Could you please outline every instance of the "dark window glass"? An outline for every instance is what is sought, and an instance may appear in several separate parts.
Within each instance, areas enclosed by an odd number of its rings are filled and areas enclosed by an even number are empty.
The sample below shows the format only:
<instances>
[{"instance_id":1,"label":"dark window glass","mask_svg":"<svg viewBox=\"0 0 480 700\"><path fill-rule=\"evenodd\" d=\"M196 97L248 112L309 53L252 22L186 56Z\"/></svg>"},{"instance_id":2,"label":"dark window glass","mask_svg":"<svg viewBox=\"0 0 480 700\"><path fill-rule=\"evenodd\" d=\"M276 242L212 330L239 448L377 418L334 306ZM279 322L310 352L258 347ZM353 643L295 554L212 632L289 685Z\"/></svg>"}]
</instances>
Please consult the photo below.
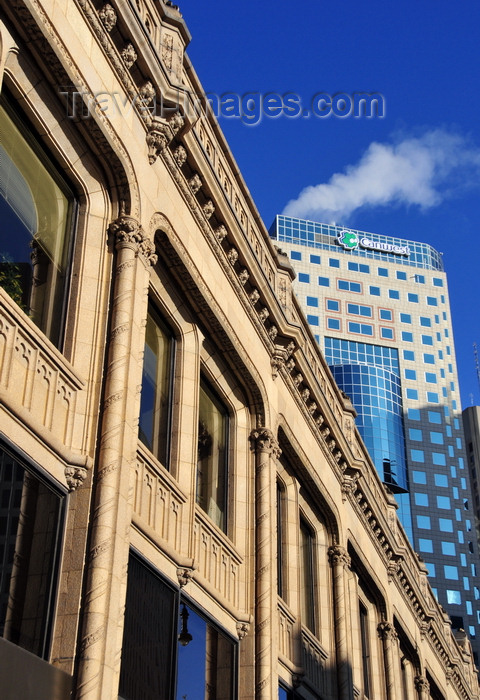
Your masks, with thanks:
<instances>
[{"instance_id":1,"label":"dark window glass","mask_svg":"<svg viewBox=\"0 0 480 700\"><path fill-rule=\"evenodd\" d=\"M225 529L226 525L227 485L227 455L228 415L227 410L205 381L201 380L200 390L197 477L197 487L196 500L198 504L220 528Z\"/></svg>"},{"instance_id":2,"label":"dark window glass","mask_svg":"<svg viewBox=\"0 0 480 700\"><path fill-rule=\"evenodd\" d=\"M285 511L284 491L282 485L277 482L277 592L280 597L284 597L284 535Z\"/></svg>"},{"instance_id":3,"label":"dark window glass","mask_svg":"<svg viewBox=\"0 0 480 700\"><path fill-rule=\"evenodd\" d=\"M0 132L2 136L0 151L0 285L54 344L59 345L63 321L69 269L74 203L72 192L60 176L58 171L31 134L25 129L24 122L2 97L0 104Z\"/></svg>"},{"instance_id":4,"label":"dark window glass","mask_svg":"<svg viewBox=\"0 0 480 700\"><path fill-rule=\"evenodd\" d=\"M369 698L370 692L370 649L368 629L368 613L366 608L361 603L359 607L360 621L361 653L362 653L362 664L363 684L364 696Z\"/></svg>"},{"instance_id":5,"label":"dark window glass","mask_svg":"<svg viewBox=\"0 0 480 700\"><path fill-rule=\"evenodd\" d=\"M2 448L0 452L0 636L43 658L48 658L53 606L57 585L59 552L62 531L64 498L45 481Z\"/></svg>"},{"instance_id":6,"label":"dark window glass","mask_svg":"<svg viewBox=\"0 0 480 700\"><path fill-rule=\"evenodd\" d=\"M312 532L306 522L300 518L300 607L302 623L313 632L315 631L314 585L314 566L313 561L314 539Z\"/></svg>"},{"instance_id":7,"label":"dark window glass","mask_svg":"<svg viewBox=\"0 0 480 700\"><path fill-rule=\"evenodd\" d=\"M172 365L174 340L154 308L150 305L147 317L142 384L139 426L139 438L164 466L168 467L168 457L169 451L173 369Z\"/></svg>"},{"instance_id":8,"label":"dark window glass","mask_svg":"<svg viewBox=\"0 0 480 700\"><path fill-rule=\"evenodd\" d=\"M234 700L237 696L236 686L237 644L197 611L181 596L179 591L165 583L157 573L132 554L129 563L119 691L119 700L182 700L186 698L208 698L212 700Z\"/></svg>"}]
</instances>

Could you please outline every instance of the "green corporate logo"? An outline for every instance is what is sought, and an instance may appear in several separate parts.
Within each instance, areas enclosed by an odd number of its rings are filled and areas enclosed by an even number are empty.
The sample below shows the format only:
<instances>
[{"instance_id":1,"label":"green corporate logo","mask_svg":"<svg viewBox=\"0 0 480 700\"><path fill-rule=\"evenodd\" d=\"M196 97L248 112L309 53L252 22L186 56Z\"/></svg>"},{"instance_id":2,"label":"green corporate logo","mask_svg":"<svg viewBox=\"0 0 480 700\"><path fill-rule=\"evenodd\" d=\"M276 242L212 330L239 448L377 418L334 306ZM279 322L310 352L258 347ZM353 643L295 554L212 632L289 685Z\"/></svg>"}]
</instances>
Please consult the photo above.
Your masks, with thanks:
<instances>
[{"instance_id":1,"label":"green corporate logo","mask_svg":"<svg viewBox=\"0 0 480 700\"><path fill-rule=\"evenodd\" d=\"M349 250L353 250L357 248L359 244L359 241L357 233L347 230L342 230L338 235L337 239L340 245L342 245L345 249Z\"/></svg>"}]
</instances>

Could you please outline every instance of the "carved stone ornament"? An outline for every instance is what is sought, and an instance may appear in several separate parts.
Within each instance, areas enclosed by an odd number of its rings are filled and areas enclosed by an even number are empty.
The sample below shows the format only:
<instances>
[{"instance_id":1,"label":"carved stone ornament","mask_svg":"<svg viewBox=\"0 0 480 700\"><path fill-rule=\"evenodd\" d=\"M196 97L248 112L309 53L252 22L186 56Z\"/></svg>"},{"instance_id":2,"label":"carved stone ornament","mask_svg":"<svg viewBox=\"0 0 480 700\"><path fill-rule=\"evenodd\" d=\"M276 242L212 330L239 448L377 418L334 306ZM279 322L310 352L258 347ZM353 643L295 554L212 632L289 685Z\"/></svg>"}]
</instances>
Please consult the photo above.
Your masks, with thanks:
<instances>
[{"instance_id":1,"label":"carved stone ornament","mask_svg":"<svg viewBox=\"0 0 480 700\"><path fill-rule=\"evenodd\" d=\"M253 289L249 296L250 302L254 305L256 304L260 297L260 295L257 289Z\"/></svg>"},{"instance_id":2,"label":"carved stone ornament","mask_svg":"<svg viewBox=\"0 0 480 700\"><path fill-rule=\"evenodd\" d=\"M235 264L238 259L238 251L233 247L227 252L227 257L229 261L232 266L235 265Z\"/></svg>"},{"instance_id":3,"label":"carved stone ornament","mask_svg":"<svg viewBox=\"0 0 480 700\"><path fill-rule=\"evenodd\" d=\"M391 579L395 577L398 573L400 569L400 565L399 563L391 560L387 566L387 574L389 579Z\"/></svg>"},{"instance_id":4,"label":"carved stone ornament","mask_svg":"<svg viewBox=\"0 0 480 700\"><path fill-rule=\"evenodd\" d=\"M168 125L163 125L153 124L149 129L146 136L146 140L148 149L148 159L151 166L154 163L158 157L167 146L171 139L171 135L167 126Z\"/></svg>"},{"instance_id":5,"label":"carved stone ornament","mask_svg":"<svg viewBox=\"0 0 480 700\"><path fill-rule=\"evenodd\" d=\"M117 16L114 8L108 3L103 6L99 13L99 16L107 32L111 32L117 21Z\"/></svg>"},{"instance_id":6,"label":"carved stone ornament","mask_svg":"<svg viewBox=\"0 0 480 700\"><path fill-rule=\"evenodd\" d=\"M270 340L275 341L276 338L278 334L278 330L276 326L274 325L273 325L269 328L268 333Z\"/></svg>"},{"instance_id":7,"label":"carved stone ornament","mask_svg":"<svg viewBox=\"0 0 480 700\"><path fill-rule=\"evenodd\" d=\"M301 393L301 397L303 401L307 402L310 396L310 390L307 388L305 388Z\"/></svg>"},{"instance_id":8,"label":"carved stone ornament","mask_svg":"<svg viewBox=\"0 0 480 700\"><path fill-rule=\"evenodd\" d=\"M222 224L215 229L215 234L217 238L217 240L221 243L227 235L227 231L226 227Z\"/></svg>"},{"instance_id":9,"label":"carved stone ornament","mask_svg":"<svg viewBox=\"0 0 480 700\"><path fill-rule=\"evenodd\" d=\"M317 408L317 403L314 401L313 401L309 404L308 409L309 413L312 415L313 415Z\"/></svg>"},{"instance_id":10,"label":"carved stone ornament","mask_svg":"<svg viewBox=\"0 0 480 700\"><path fill-rule=\"evenodd\" d=\"M243 268L238 274L238 278L240 282L243 286L245 285L249 278L249 273L247 269Z\"/></svg>"},{"instance_id":11,"label":"carved stone ornament","mask_svg":"<svg viewBox=\"0 0 480 700\"><path fill-rule=\"evenodd\" d=\"M182 129L185 123L184 117L177 111L169 117L168 122L174 136Z\"/></svg>"},{"instance_id":12,"label":"carved stone ornament","mask_svg":"<svg viewBox=\"0 0 480 700\"><path fill-rule=\"evenodd\" d=\"M256 452L268 452L277 458L282 454L277 440L272 431L266 428L259 428L252 431L250 435L250 439L252 447Z\"/></svg>"},{"instance_id":13,"label":"carved stone ornament","mask_svg":"<svg viewBox=\"0 0 480 700\"><path fill-rule=\"evenodd\" d=\"M343 547L337 544L335 544L329 547L328 552L329 561L331 566L341 565L348 568L351 566L351 558L348 554L347 550Z\"/></svg>"},{"instance_id":14,"label":"carved stone ornament","mask_svg":"<svg viewBox=\"0 0 480 700\"><path fill-rule=\"evenodd\" d=\"M210 199L204 204L202 209L204 214L207 219L210 219L213 214L215 210L215 206L212 200Z\"/></svg>"},{"instance_id":15,"label":"carved stone ornament","mask_svg":"<svg viewBox=\"0 0 480 700\"><path fill-rule=\"evenodd\" d=\"M430 685L426 677L422 676L416 676L414 680L415 687L418 692L420 693L424 692L425 693L429 693L430 689Z\"/></svg>"},{"instance_id":16,"label":"carved stone ornament","mask_svg":"<svg viewBox=\"0 0 480 700\"><path fill-rule=\"evenodd\" d=\"M202 186L202 182L199 175L197 173L190 178L188 182L190 189L193 194L195 194L200 190Z\"/></svg>"},{"instance_id":17,"label":"carved stone ornament","mask_svg":"<svg viewBox=\"0 0 480 700\"><path fill-rule=\"evenodd\" d=\"M288 357L293 354L294 351L296 347L296 346L295 342L292 339L288 344L285 349L286 356Z\"/></svg>"},{"instance_id":18,"label":"carved stone ornament","mask_svg":"<svg viewBox=\"0 0 480 700\"><path fill-rule=\"evenodd\" d=\"M187 151L183 145L179 144L175 150L173 154L175 160L179 168L180 167L181 168L186 161L188 156Z\"/></svg>"},{"instance_id":19,"label":"carved stone ornament","mask_svg":"<svg viewBox=\"0 0 480 700\"><path fill-rule=\"evenodd\" d=\"M194 571L194 567L177 567L177 577L180 587L184 587L192 579Z\"/></svg>"},{"instance_id":20,"label":"carved stone ornament","mask_svg":"<svg viewBox=\"0 0 480 700\"><path fill-rule=\"evenodd\" d=\"M358 480L360 475L357 471L356 473L350 476L345 475L343 479L341 490L342 490L342 501L345 502L348 496L354 494L356 490Z\"/></svg>"},{"instance_id":21,"label":"carved stone ornament","mask_svg":"<svg viewBox=\"0 0 480 700\"><path fill-rule=\"evenodd\" d=\"M65 477L70 492L74 491L81 486L87 475L87 468L69 466L64 469Z\"/></svg>"},{"instance_id":22,"label":"carved stone ornament","mask_svg":"<svg viewBox=\"0 0 480 700\"><path fill-rule=\"evenodd\" d=\"M239 640L241 640L246 637L250 629L250 624L247 622L238 622L237 621L236 626L237 633Z\"/></svg>"},{"instance_id":23,"label":"carved stone ornament","mask_svg":"<svg viewBox=\"0 0 480 700\"><path fill-rule=\"evenodd\" d=\"M398 635L395 629L393 624L387 621L383 621L378 624L377 629L378 634L380 639L385 640L389 640L395 643L398 639Z\"/></svg>"},{"instance_id":24,"label":"carved stone ornament","mask_svg":"<svg viewBox=\"0 0 480 700\"><path fill-rule=\"evenodd\" d=\"M137 220L132 217L123 215L109 225L109 232L115 237L115 242L117 246L120 244L129 244L135 247L143 238L143 234L140 226Z\"/></svg>"},{"instance_id":25,"label":"carved stone ornament","mask_svg":"<svg viewBox=\"0 0 480 700\"><path fill-rule=\"evenodd\" d=\"M258 316L259 320L263 323L265 322L269 315L269 311L268 311L267 307L264 307L259 311Z\"/></svg>"},{"instance_id":26,"label":"carved stone ornament","mask_svg":"<svg viewBox=\"0 0 480 700\"><path fill-rule=\"evenodd\" d=\"M148 104L155 98L156 92L154 87L151 81L146 81L140 89L139 94L144 104Z\"/></svg>"},{"instance_id":27,"label":"carved stone ornament","mask_svg":"<svg viewBox=\"0 0 480 700\"><path fill-rule=\"evenodd\" d=\"M292 372L295 367L295 360L292 358L290 358L285 365L288 372Z\"/></svg>"},{"instance_id":28,"label":"carved stone ornament","mask_svg":"<svg viewBox=\"0 0 480 700\"><path fill-rule=\"evenodd\" d=\"M276 354L271 357L272 377L274 380L278 375L279 370L283 365L284 367L285 362L283 354Z\"/></svg>"},{"instance_id":29,"label":"carved stone ornament","mask_svg":"<svg viewBox=\"0 0 480 700\"><path fill-rule=\"evenodd\" d=\"M297 374L294 378L294 385L297 387L301 384L303 380L303 376L301 373L297 373Z\"/></svg>"},{"instance_id":30,"label":"carved stone ornament","mask_svg":"<svg viewBox=\"0 0 480 700\"><path fill-rule=\"evenodd\" d=\"M137 59L137 54L134 47L130 42L121 50L121 56L124 63L127 69L131 68Z\"/></svg>"}]
</instances>

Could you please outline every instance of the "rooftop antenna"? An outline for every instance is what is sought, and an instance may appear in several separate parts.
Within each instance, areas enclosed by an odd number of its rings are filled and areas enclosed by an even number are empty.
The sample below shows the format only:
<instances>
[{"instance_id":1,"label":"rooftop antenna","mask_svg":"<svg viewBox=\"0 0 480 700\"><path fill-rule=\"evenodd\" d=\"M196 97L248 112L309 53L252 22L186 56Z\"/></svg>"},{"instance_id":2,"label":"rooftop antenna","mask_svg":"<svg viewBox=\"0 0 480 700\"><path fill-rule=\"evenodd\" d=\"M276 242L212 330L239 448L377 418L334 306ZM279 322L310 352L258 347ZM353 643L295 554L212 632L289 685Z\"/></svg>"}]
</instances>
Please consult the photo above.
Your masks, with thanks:
<instances>
[{"instance_id":1,"label":"rooftop antenna","mask_svg":"<svg viewBox=\"0 0 480 700\"><path fill-rule=\"evenodd\" d=\"M480 366L477 347L477 343L475 341L473 344L474 354L475 364L475 368L477 376L478 383L480 389Z\"/></svg>"}]
</instances>

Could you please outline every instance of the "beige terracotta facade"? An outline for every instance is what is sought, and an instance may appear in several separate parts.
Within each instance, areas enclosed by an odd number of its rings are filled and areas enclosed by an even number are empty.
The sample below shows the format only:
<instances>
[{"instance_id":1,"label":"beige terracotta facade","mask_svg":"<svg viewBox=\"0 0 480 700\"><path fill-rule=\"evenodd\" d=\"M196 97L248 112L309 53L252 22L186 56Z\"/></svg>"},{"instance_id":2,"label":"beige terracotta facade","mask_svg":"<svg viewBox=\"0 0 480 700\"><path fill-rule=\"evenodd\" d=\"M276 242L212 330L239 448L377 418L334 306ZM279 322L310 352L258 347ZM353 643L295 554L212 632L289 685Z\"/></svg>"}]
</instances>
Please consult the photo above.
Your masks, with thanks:
<instances>
[{"instance_id":1,"label":"beige terracotta facade","mask_svg":"<svg viewBox=\"0 0 480 700\"><path fill-rule=\"evenodd\" d=\"M185 697L177 636L187 611L192 640L185 639L205 684L196 686L196 698L275 700L280 698L400 700L477 699L480 695L469 644L461 634L454 638L449 620L434 598L422 562L412 550L397 519L394 499L383 487L355 429L353 407L335 385L291 290L293 273L287 258L273 246L214 117L206 113L201 86L185 52L190 36L177 6L160 1L9 0L0 17L0 76L3 96L14 119L25 122L36 148L46 153L72 192L73 245L66 251L69 282L59 338L53 341L25 307L0 288L0 429L4 464L17 464L22 496L14 562L6 575L7 608L0 648L0 695L31 700L72 697L76 700L144 699ZM15 615L20 629L28 626L13 593L16 579L21 583L30 482L43 484L58 503L56 553L46 571L36 572L32 563L24 586L47 579L48 605L30 616L45 643L34 650L10 633ZM155 455L138 433L146 390L146 329L151 308L169 340L170 358L165 366L169 391L164 423L165 458ZM174 617L165 616L161 642L164 655L146 679L135 630L152 599L135 595L133 572L146 580ZM204 404L225 428L222 439L209 434L198 415ZM198 630L206 630L204 657L194 649ZM199 495L202 477L207 480L208 507ZM31 551L41 548L36 525ZM164 690L155 690L158 676L165 680ZM11 669L24 669L12 684ZM202 475L204 445L209 457ZM2 229L2 246L10 233Z\"/></svg>"}]
</instances>

